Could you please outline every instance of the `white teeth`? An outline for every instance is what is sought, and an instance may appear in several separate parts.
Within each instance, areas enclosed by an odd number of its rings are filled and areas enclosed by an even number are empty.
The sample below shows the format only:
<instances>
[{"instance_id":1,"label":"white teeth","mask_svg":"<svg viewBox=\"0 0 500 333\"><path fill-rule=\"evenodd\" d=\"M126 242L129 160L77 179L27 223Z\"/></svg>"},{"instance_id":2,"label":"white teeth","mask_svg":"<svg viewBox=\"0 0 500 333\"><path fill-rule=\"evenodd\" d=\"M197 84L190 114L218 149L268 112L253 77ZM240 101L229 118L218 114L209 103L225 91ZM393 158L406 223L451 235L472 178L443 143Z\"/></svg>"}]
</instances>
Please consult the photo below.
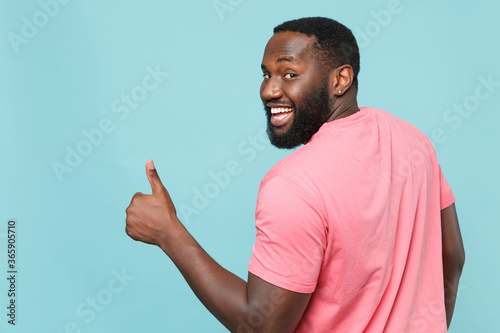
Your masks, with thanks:
<instances>
[{"instance_id":1,"label":"white teeth","mask_svg":"<svg viewBox=\"0 0 500 333\"><path fill-rule=\"evenodd\" d=\"M271 113L274 114L288 112L292 112L293 110L293 108L277 107L279 108L271 108Z\"/></svg>"}]
</instances>

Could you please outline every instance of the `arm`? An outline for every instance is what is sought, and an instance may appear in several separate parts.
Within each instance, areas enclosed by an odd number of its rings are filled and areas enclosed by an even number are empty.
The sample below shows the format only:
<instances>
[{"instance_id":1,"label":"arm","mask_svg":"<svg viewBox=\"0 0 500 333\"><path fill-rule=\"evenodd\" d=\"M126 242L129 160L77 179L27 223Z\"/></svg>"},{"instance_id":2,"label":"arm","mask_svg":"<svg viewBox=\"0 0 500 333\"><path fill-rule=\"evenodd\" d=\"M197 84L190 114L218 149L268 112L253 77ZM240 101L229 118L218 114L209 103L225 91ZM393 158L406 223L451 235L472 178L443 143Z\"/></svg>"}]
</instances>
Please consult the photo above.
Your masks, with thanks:
<instances>
[{"instance_id":1,"label":"arm","mask_svg":"<svg viewBox=\"0 0 500 333\"><path fill-rule=\"evenodd\" d=\"M465 259L465 254L456 211L454 203L441 211L442 243L443 270L444 276L445 304L446 312L447 326L449 327L451 322L458 290L459 279L461 275Z\"/></svg>"},{"instance_id":2,"label":"arm","mask_svg":"<svg viewBox=\"0 0 500 333\"><path fill-rule=\"evenodd\" d=\"M185 228L176 216L175 208L166 189L162 184L154 168L153 163L148 161L147 168L147 174L153 191L152 195L135 194L127 210L126 229L127 234L134 239L159 246L172 260L186 280L198 298L216 318L232 332L291 332L297 324L310 298L310 294L295 293L270 284L250 273L246 282L223 268L208 255Z\"/></svg>"}]
</instances>

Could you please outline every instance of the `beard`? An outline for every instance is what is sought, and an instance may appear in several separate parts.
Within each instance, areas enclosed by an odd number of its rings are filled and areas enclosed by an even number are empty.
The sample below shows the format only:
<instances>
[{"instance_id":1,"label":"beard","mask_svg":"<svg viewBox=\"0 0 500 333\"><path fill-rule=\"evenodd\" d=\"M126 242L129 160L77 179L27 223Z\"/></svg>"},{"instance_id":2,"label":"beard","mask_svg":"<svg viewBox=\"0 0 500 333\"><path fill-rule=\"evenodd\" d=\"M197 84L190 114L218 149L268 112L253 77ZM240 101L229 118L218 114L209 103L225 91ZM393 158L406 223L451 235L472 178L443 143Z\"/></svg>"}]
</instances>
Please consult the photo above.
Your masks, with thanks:
<instances>
[{"instance_id":1,"label":"beard","mask_svg":"<svg viewBox=\"0 0 500 333\"><path fill-rule=\"evenodd\" d=\"M265 106L267 118L267 133L271 142L275 147L283 149L292 149L302 144L306 144L325 122L329 116L330 110L330 100L327 82L325 82L319 90L312 89L305 96L300 104L291 103L295 113L292 122L288 131L282 134L275 133L275 127L271 122L271 116L270 109Z\"/></svg>"}]
</instances>

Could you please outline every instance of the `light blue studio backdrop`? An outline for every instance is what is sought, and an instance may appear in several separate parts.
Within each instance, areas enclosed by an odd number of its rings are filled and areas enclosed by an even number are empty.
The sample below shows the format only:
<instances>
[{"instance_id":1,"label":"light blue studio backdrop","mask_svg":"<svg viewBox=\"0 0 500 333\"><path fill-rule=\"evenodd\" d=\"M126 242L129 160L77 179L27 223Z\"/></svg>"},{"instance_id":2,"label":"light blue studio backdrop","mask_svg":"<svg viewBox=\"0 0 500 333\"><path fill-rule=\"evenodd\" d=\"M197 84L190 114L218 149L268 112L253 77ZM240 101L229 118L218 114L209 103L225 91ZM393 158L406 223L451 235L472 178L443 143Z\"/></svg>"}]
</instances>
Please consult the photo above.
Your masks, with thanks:
<instances>
[{"instance_id":1,"label":"light blue studio backdrop","mask_svg":"<svg viewBox=\"0 0 500 333\"><path fill-rule=\"evenodd\" d=\"M223 266L245 279L255 233L254 212L259 182L272 165L290 152L273 149L264 134L265 120L259 94L261 56L274 26L288 19L319 15L335 18L353 29L361 47L360 105L383 108L417 126L434 141L443 170L455 193L467 256L451 332L498 332L499 267L498 216L498 162L500 86L499 3L492 1L306 1L97 1L29 0L0 2L0 133L1 139L0 190L0 332L225 332L224 327L216 321L194 296L172 263L159 249L129 239L124 230L125 210L135 192L151 193L143 164L153 157L162 180L171 193L182 220L206 250ZM7 258L7 229L10 218L16 221L15 327L8 323L9 289Z\"/></svg>"}]
</instances>

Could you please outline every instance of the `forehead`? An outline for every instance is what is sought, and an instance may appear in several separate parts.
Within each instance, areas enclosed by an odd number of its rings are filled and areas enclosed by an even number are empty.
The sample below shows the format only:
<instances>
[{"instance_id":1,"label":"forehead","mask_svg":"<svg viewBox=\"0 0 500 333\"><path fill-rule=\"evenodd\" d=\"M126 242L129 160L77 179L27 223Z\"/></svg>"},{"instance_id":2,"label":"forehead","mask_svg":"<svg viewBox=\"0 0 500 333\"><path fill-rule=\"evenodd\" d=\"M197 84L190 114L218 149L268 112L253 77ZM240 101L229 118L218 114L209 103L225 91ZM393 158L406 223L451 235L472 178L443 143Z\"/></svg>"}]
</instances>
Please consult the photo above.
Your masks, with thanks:
<instances>
[{"instance_id":1,"label":"forehead","mask_svg":"<svg viewBox=\"0 0 500 333\"><path fill-rule=\"evenodd\" d=\"M315 39L314 37L310 37L302 33L285 31L277 33L271 38L267 44L264 52L263 63L273 63L281 59L289 60L293 58L298 62L304 62L313 60L314 56L313 57Z\"/></svg>"}]
</instances>

